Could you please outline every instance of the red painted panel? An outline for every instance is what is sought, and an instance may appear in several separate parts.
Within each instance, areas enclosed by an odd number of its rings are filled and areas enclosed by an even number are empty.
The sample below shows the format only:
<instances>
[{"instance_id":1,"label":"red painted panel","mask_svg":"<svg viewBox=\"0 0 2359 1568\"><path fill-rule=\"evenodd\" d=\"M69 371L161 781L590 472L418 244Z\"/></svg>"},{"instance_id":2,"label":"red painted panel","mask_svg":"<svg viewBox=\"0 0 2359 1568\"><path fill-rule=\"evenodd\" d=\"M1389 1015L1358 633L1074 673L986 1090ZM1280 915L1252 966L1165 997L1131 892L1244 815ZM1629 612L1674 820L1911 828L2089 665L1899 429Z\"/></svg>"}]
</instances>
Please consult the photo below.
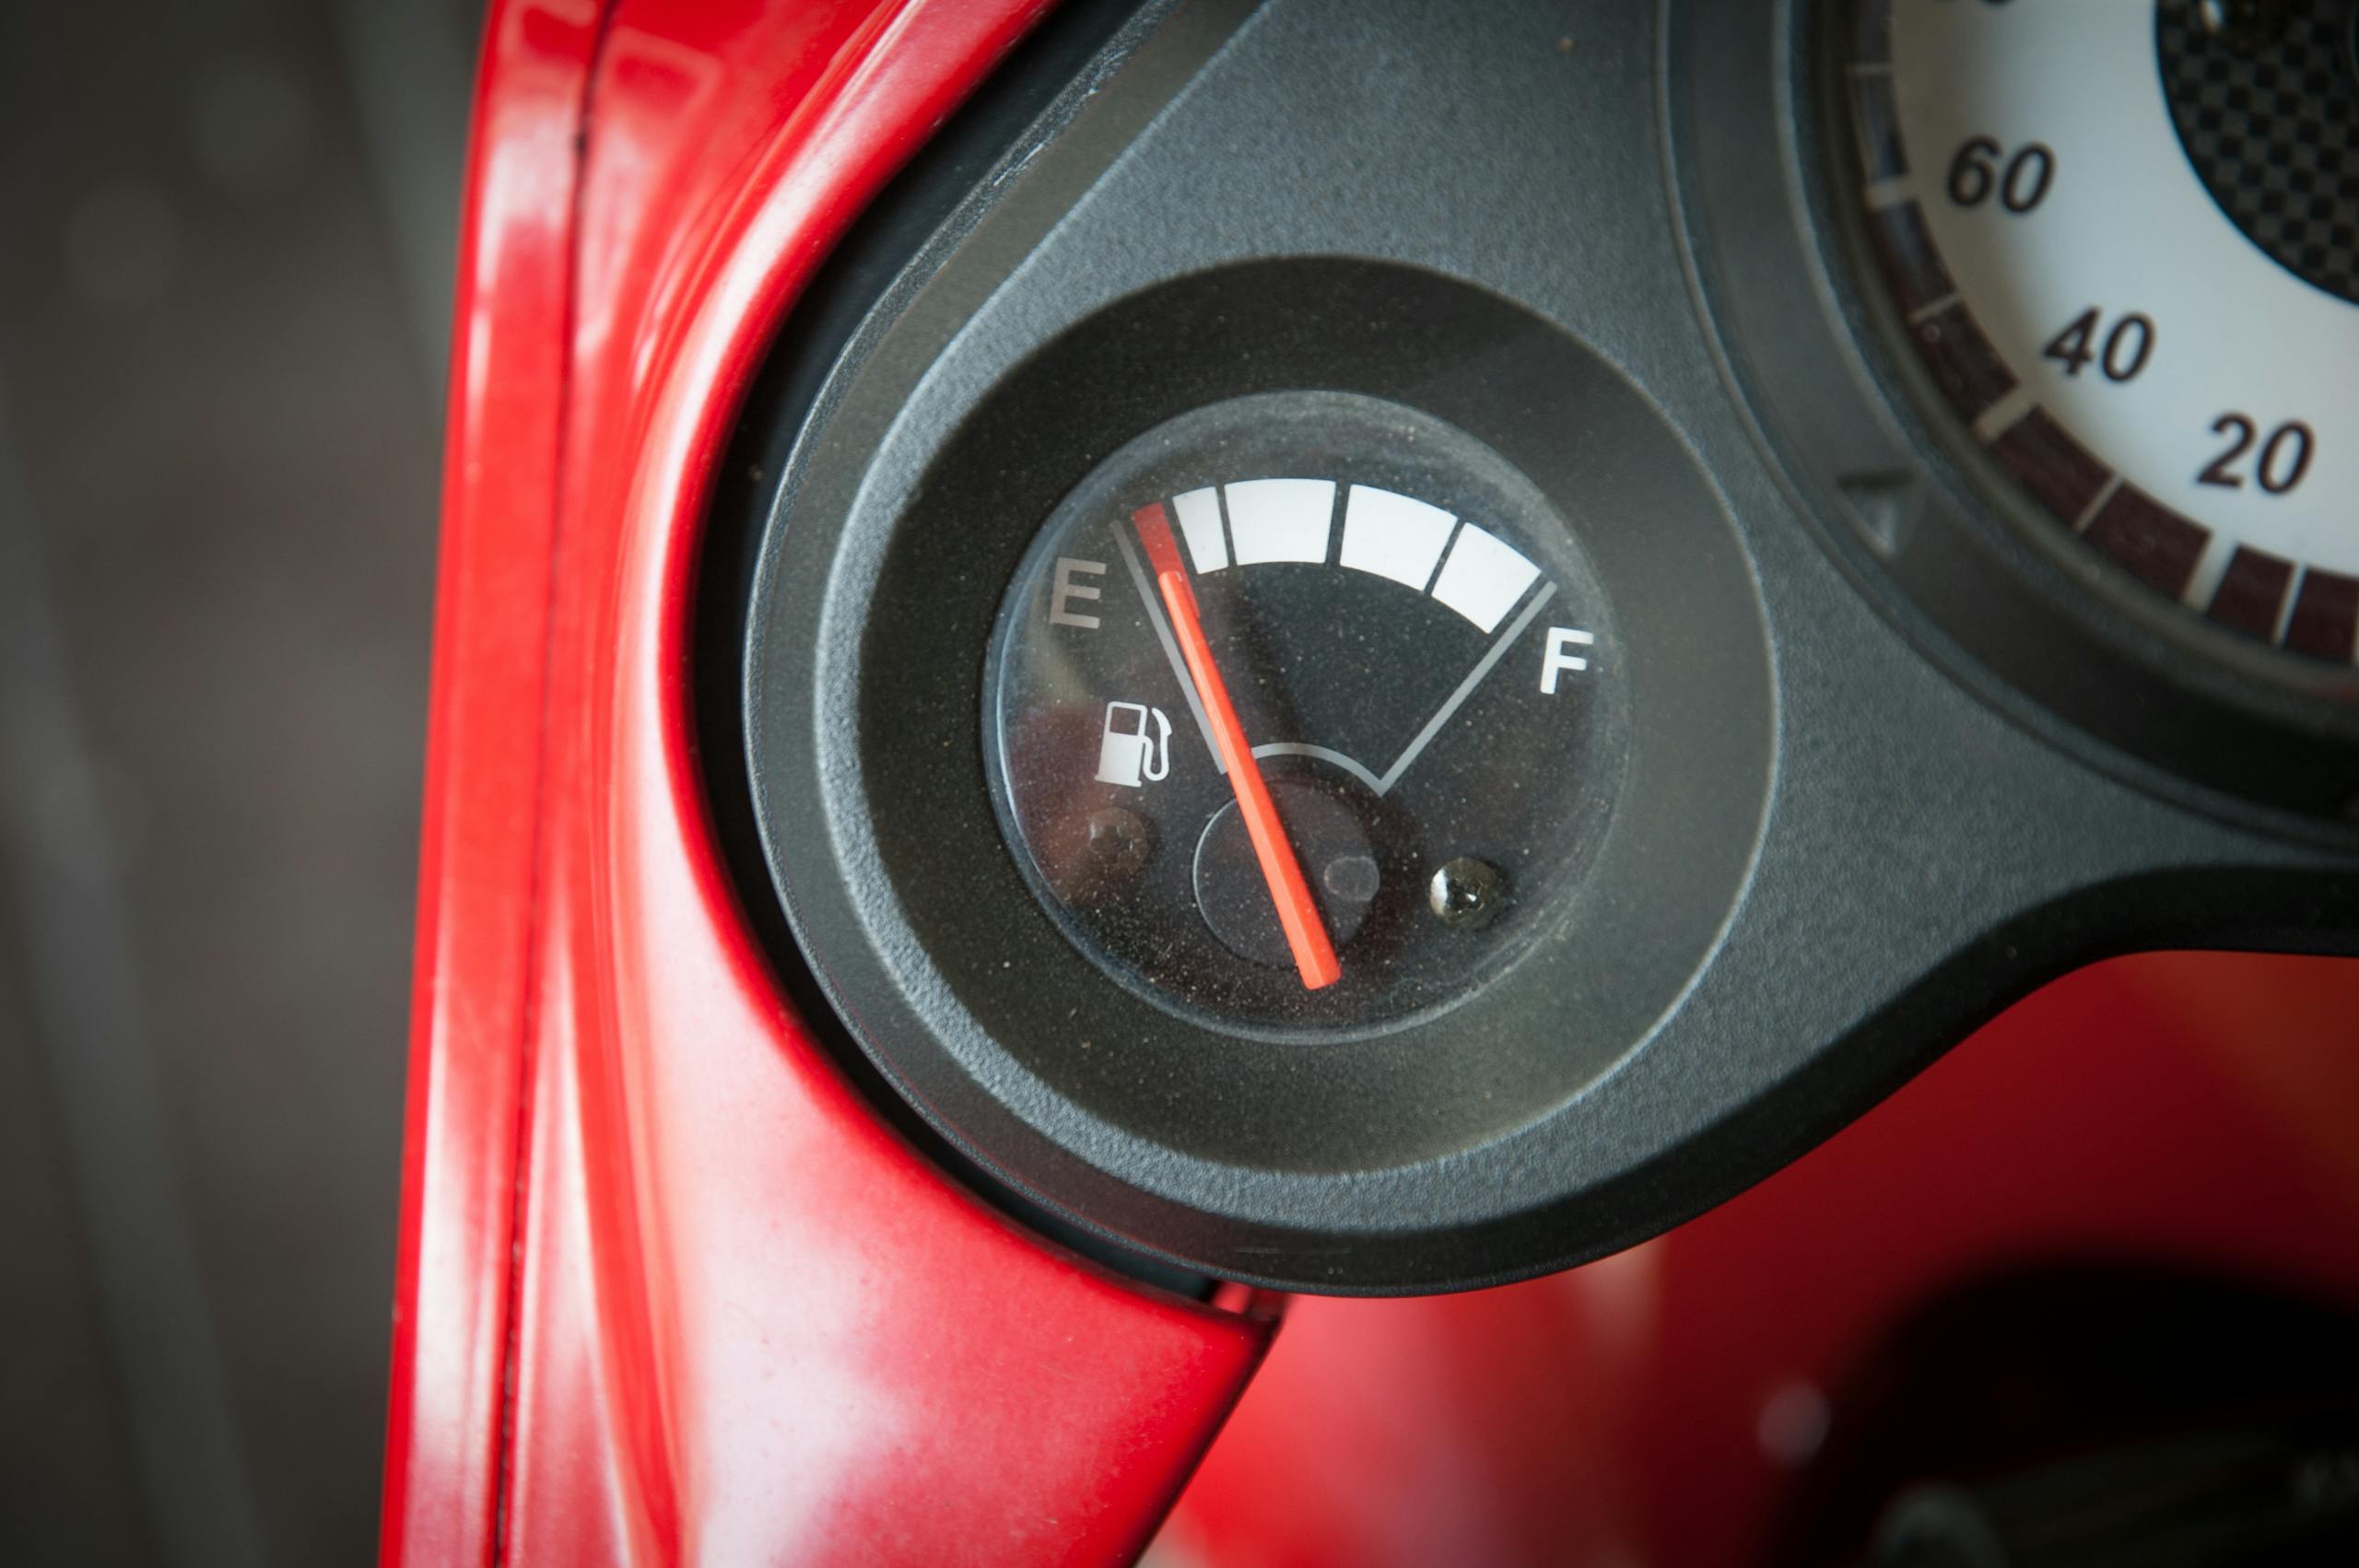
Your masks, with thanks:
<instances>
[{"instance_id":1,"label":"red painted panel","mask_svg":"<svg viewBox=\"0 0 2359 1568\"><path fill-rule=\"evenodd\" d=\"M417 967L381 1547L386 1562L458 1563L488 1561L498 1499L523 1033L527 999L550 571L578 123L595 32L594 3L505 6L487 28L462 243L422 842Z\"/></svg>"},{"instance_id":2,"label":"red painted panel","mask_svg":"<svg viewBox=\"0 0 2359 1568\"><path fill-rule=\"evenodd\" d=\"M722 875L688 743L686 625L702 504L739 398L792 296L863 204L1031 21L1040 3L618 4L605 12L519 2L492 18L470 205L440 607L406 1209L384 1544L387 1562L1112 1562L1139 1549L1262 1352L1268 1316L1203 1307L1115 1281L1022 1235L945 1181L869 1114L780 997Z\"/></svg>"},{"instance_id":3,"label":"red painted panel","mask_svg":"<svg viewBox=\"0 0 2359 1568\"><path fill-rule=\"evenodd\" d=\"M2359 962L2173 953L2113 961L2061 980L2008 1012L1847 1130L1768 1181L1657 1240L1571 1273L1495 1291L1412 1301L1297 1300L1285 1337L1182 1501L1170 1527L1176 1558L1215 1568L1369 1568L1436 1562L1727 1565L1755 1562L1825 1405L1890 1328L1942 1290L2013 1266L2074 1258L2179 1265L2359 1305Z\"/></svg>"}]
</instances>

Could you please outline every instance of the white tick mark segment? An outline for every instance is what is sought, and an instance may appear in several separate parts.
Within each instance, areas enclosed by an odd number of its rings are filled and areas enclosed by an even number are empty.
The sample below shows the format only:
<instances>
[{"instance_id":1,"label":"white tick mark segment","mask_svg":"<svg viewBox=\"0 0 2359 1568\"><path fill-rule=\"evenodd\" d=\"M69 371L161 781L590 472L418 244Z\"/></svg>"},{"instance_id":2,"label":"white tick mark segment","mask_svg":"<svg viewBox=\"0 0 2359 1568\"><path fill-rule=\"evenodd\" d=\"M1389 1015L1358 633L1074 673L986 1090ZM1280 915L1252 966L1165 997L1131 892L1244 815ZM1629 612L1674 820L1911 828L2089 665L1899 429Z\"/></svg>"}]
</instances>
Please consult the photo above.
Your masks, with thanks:
<instances>
[{"instance_id":1,"label":"white tick mark segment","mask_svg":"<svg viewBox=\"0 0 2359 1568\"><path fill-rule=\"evenodd\" d=\"M1223 526L1220 501L1216 487L1207 486L1174 497L1173 506L1195 573L1201 576L1225 568L1229 563Z\"/></svg>"},{"instance_id":2,"label":"white tick mark segment","mask_svg":"<svg viewBox=\"0 0 2359 1568\"><path fill-rule=\"evenodd\" d=\"M1456 520L1452 513L1418 499L1375 487L1353 484L1347 492L1344 528L1339 560L1344 567L1390 579L1422 592L1432 577Z\"/></svg>"},{"instance_id":3,"label":"white tick mark segment","mask_svg":"<svg viewBox=\"0 0 2359 1568\"><path fill-rule=\"evenodd\" d=\"M1224 487L1235 562L1240 566L1269 562L1324 563L1326 556L1335 489L1333 480L1275 478L1232 483Z\"/></svg>"},{"instance_id":4,"label":"white tick mark segment","mask_svg":"<svg viewBox=\"0 0 2359 1568\"><path fill-rule=\"evenodd\" d=\"M1520 552L1471 521L1461 529L1432 587L1431 597L1455 610L1486 634L1493 630L1539 576L1539 568Z\"/></svg>"}]
</instances>

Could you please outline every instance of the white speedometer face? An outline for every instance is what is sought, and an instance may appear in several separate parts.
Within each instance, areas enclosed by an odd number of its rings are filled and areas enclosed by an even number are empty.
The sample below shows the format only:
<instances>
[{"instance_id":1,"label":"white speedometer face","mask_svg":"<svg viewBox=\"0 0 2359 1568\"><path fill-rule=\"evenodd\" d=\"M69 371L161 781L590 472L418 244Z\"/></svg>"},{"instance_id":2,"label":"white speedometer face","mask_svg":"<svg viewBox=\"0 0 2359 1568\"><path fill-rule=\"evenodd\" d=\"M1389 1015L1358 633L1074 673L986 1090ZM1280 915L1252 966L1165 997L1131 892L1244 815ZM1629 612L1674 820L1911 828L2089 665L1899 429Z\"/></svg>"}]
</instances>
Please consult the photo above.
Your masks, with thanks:
<instances>
[{"instance_id":1,"label":"white speedometer face","mask_svg":"<svg viewBox=\"0 0 2359 1568\"><path fill-rule=\"evenodd\" d=\"M2311 657L2350 662L2359 625L2359 69L2353 0L1859 0L1847 40L1858 196L1883 280L1913 345L1954 416L2036 506L2143 582L2218 623Z\"/></svg>"}]
</instances>

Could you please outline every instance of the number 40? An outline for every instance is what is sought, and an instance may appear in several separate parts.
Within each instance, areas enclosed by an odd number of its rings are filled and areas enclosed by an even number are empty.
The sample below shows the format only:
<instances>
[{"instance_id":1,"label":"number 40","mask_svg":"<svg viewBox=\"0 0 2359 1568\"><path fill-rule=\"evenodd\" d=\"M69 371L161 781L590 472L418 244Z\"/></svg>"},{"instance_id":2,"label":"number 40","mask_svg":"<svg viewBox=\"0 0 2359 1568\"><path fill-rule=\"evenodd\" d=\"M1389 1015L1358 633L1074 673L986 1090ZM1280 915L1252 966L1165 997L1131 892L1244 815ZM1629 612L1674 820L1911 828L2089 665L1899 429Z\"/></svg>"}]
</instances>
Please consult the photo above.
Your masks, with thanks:
<instances>
[{"instance_id":1,"label":"number 40","mask_svg":"<svg viewBox=\"0 0 2359 1568\"><path fill-rule=\"evenodd\" d=\"M2064 376L2076 377L2094 361L2107 380L2120 384L2135 379L2144 369L2154 346L2155 332L2152 319L2141 312L2129 312L2117 318L2099 342L2097 333L2103 323L2101 309L2093 306L2077 316L2045 345L2043 356L2062 365Z\"/></svg>"}]
</instances>

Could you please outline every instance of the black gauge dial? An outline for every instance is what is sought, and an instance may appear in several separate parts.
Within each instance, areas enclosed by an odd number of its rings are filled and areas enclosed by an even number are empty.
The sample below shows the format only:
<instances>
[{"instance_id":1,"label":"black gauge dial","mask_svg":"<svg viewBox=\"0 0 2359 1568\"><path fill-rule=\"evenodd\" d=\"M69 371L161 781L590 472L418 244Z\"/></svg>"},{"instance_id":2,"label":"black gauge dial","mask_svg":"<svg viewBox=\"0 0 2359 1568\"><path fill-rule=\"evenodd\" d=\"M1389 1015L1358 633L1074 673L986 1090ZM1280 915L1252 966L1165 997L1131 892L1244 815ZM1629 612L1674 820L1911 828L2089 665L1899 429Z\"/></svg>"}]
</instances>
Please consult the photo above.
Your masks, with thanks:
<instances>
[{"instance_id":1,"label":"black gauge dial","mask_svg":"<svg viewBox=\"0 0 2359 1568\"><path fill-rule=\"evenodd\" d=\"M1399 405L1344 393L1279 393L1221 403L1167 424L1115 453L1048 519L1007 594L986 685L986 754L1004 828L1035 892L1086 954L1150 1000L1229 1025L1361 1027L1447 1003L1508 961L1544 926L1601 837L1619 749L1614 639L1590 573L1563 524L1531 482L1473 439Z\"/></svg>"}]
</instances>

